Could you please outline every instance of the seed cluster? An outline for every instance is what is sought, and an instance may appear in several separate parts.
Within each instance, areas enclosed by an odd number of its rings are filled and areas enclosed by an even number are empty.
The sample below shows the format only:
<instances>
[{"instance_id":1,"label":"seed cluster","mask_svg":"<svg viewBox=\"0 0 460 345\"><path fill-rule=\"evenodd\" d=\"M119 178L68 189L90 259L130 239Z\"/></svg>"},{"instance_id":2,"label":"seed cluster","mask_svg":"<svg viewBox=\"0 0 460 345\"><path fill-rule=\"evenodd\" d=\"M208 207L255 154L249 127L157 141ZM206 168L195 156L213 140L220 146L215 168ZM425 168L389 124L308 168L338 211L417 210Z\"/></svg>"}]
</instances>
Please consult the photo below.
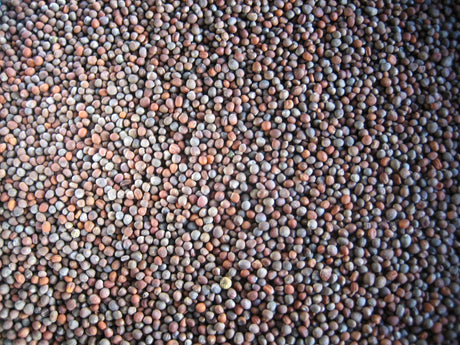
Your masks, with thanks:
<instances>
[{"instance_id":1,"label":"seed cluster","mask_svg":"<svg viewBox=\"0 0 460 345\"><path fill-rule=\"evenodd\" d=\"M7 345L214 344L306 345L361 344L402 345L457 344L460 331L460 285L459 74L460 6L457 1L327 0L183 0L34 1L4 0L0 12L0 343Z\"/></svg>"}]
</instances>

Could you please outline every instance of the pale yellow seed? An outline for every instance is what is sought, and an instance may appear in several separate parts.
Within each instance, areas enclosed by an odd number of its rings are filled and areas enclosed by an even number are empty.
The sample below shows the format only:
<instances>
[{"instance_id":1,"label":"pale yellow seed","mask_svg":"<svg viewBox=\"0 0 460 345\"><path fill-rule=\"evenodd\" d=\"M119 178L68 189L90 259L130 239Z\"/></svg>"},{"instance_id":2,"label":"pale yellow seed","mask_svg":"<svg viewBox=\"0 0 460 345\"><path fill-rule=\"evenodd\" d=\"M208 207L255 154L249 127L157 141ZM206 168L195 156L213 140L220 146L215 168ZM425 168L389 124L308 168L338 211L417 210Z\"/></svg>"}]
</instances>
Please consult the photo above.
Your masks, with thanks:
<instances>
[{"instance_id":1,"label":"pale yellow seed","mask_svg":"<svg viewBox=\"0 0 460 345\"><path fill-rule=\"evenodd\" d=\"M231 279L227 277L223 277L220 282L220 284L221 288L225 290L229 289L232 285L232 283Z\"/></svg>"}]
</instances>

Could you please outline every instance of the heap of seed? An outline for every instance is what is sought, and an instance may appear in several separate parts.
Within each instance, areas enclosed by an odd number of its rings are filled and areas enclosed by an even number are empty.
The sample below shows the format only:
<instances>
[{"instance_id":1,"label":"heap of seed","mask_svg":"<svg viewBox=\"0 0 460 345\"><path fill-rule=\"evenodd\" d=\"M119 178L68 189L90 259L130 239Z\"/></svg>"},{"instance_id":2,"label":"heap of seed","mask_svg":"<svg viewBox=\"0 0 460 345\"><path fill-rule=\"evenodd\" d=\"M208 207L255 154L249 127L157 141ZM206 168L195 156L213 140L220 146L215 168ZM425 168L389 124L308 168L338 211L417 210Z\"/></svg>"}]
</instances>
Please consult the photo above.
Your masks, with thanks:
<instances>
[{"instance_id":1,"label":"heap of seed","mask_svg":"<svg viewBox=\"0 0 460 345\"><path fill-rule=\"evenodd\" d=\"M183 0L35 1L3 0L0 11L0 342L5 345L161 344L360 345L458 344L460 329L460 223L459 2L453 1L294 0L290 1Z\"/></svg>"}]
</instances>

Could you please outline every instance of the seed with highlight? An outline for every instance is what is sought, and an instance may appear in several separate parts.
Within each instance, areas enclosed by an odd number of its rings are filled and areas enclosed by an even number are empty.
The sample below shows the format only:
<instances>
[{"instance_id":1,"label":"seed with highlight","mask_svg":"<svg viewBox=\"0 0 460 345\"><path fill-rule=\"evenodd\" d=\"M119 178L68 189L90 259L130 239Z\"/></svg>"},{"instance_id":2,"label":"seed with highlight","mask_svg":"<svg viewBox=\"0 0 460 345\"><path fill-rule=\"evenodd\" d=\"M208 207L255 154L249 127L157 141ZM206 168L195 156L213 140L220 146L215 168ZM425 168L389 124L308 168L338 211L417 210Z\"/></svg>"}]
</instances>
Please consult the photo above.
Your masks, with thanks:
<instances>
[{"instance_id":1,"label":"seed with highlight","mask_svg":"<svg viewBox=\"0 0 460 345\"><path fill-rule=\"evenodd\" d=\"M223 277L220 281L220 285L222 289L226 290L230 288L232 286L232 282L230 278L226 277Z\"/></svg>"}]
</instances>

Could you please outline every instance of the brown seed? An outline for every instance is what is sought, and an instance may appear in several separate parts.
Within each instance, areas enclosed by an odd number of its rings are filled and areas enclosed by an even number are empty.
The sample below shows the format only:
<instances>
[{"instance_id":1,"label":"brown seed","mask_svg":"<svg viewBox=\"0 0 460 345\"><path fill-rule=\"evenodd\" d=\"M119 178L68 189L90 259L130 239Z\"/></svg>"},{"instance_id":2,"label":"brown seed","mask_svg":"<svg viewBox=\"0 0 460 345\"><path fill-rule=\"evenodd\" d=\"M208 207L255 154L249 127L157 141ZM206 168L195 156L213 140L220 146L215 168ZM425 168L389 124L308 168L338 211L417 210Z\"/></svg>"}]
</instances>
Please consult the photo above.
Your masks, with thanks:
<instances>
[{"instance_id":1,"label":"brown seed","mask_svg":"<svg viewBox=\"0 0 460 345\"><path fill-rule=\"evenodd\" d=\"M179 108L183 106L183 97L179 95L179 96L176 97L174 103L175 106Z\"/></svg>"},{"instance_id":2,"label":"brown seed","mask_svg":"<svg viewBox=\"0 0 460 345\"><path fill-rule=\"evenodd\" d=\"M89 299L89 303L92 305L99 305L101 303L101 299L98 295L94 294L92 295L90 295Z\"/></svg>"},{"instance_id":3,"label":"brown seed","mask_svg":"<svg viewBox=\"0 0 460 345\"><path fill-rule=\"evenodd\" d=\"M198 313L204 313L206 310L206 305L203 303L199 303L195 306L197 307L195 308Z\"/></svg>"},{"instance_id":4,"label":"brown seed","mask_svg":"<svg viewBox=\"0 0 460 345\"><path fill-rule=\"evenodd\" d=\"M205 207L207 205L208 201L207 197L203 196L200 196L197 201L197 205L200 207Z\"/></svg>"},{"instance_id":5,"label":"brown seed","mask_svg":"<svg viewBox=\"0 0 460 345\"><path fill-rule=\"evenodd\" d=\"M387 60L390 64L395 65L396 65L397 61L397 59L395 55L391 54L389 55L388 56Z\"/></svg>"},{"instance_id":6,"label":"brown seed","mask_svg":"<svg viewBox=\"0 0 460 345\"><path fill-rule=\"evenodd\" d=\"M391 86L392 84L392 82L390 78L386 77L385 77L381 79L381 82L382 86L387 87Z\"/></svg>"},{"instance_id":7,"label":"brown seed","mask_svg":"<svg viewBox=\"0 0 460 345\"><path fill-rule=\"evenodd\" d=\"M319 151L317 154L317 156L318 160L322 162L326 162L328 158L328 157L327 153L324 151Z\"/></svg>"},{"instance_id":8,"label":"brown seed","mask_svg":"<svg viewBox=\"0 0 460 345\"><path fill-rule=\"evenodd\" d=\"M59 316L57 318L57 322L62 325L66 323L67 319L65 314L59 314Z\"/></svg>"},{"instance_id":9,"label":"brown seed","mask_svg":"<svg viewBox=\"0 0 460 345\"><path fill-rule=\"evenodd\" d=\"M44 59L40 56L35 56L33 59L36 66L40 66L44 63Z\"/></svg>"},{"instance_id":10,"label":"brown seed","mask_svg":"<svg viewBox=\"0 0 460 345\"><path fill-rule=\"evenodd\" d=\"M406 219L402 219L398 222L398 226L402 228L403 229L407 229L409 227L410 223L410 221Z\"/></svg>"},{"instance_id":11,"label":"brown seed","mask_svg":"<svg viewBox=\"0 0 460 345\"><path fill-rule=\"evenodd\" d=\"M47 221L42 224L42 231L47 234L50 233L51 229L51 227L52 227L50 222L48 221Z\"/></svg>"},{"instance_id":12,"label":"brown seed","mask_svg":"<svg viewBox=\"0 0 460 345\"><path fill-rule=\"evenodd\" d=\"M351 202L351 198L350 195L346 194L347 195L343 195L341 198L341 202L345 205L349 204Z\"/></svg>"},{"instance_id":13,"label":"brown seed","mask_svg":"<svg viewBox=\"0 0 460 345\"><path fill-rule=\"evenodd\" d=\"M330 278L332 274L332 269L330 267L326 267L320 271L320 276L323 281L328 281Z\"/></svg>"},{"instance_id":14,"label":"brown seed","mask_svg":"<svg viewBox=\"0 0 460 345\"><path fill-rule=\"evenodd\" d=\"M423 304L423 309L426 313L430 313L434 312L435 308L434 308L433 304L427 302Z\"/></svg>"},{"instance_id":15,"label":"brown seed","mask_svg":"<svg viewBox=\"0 0 460 345\"><path fill-rule=\"evenodd\" d=\"M71 293L75 290L76 284L72 282L70 282L67 284L66 291L67 293Z\"/></svg>"},{"instance_id":16,"label":"brown seed","mask_svg":"<svg viewBox=\"0 0 460 345\"><path fill-rule=\"evenodd\" d=\"M26 47L27 48L24 48L22 53L24 57L29 58L32 56L32 50L30 48Z\"/></svg>"},{"instance_id":17,"label":"brown seed","mask_svg":"<svg viewBox=\"0 0 460 345\"><path fill-rule=\"evenodd\" d=\"M308 52L304 52L306 53L303 53L302 57L305 61L309 62L313 60L313 55Z\"/></svg>"},{"instance_id":18,"label":"brown seed","mask_svg":"<svg viewBox=\"0 0 460 345\"><path fill-rule=\"evenodd\" d=\"M260 62L257 61L253 63L252 67L252 71L255 73L260 73L262 70L262 64L261 66Z\"/></svg>"},{"instance_id":19,"label":"brown seed","mask_svg":"<svg viewBox=\"0 0 460 345\"><path fill-rule=\"evenodd\" d=\"M25 283L25 277L24 275L20 273L21 274L17 274L15 278L16 282L21 285Z\"/></svg>"},{"instance_id":20,"label":"brown seed","mask_svg":"<svg viewBox=\"0 0 460 345\"><path fill-rule=\"evenodd\" d=\"M16 201L17 200L11 199L8 201L8 205L7 206L9 211L13 211L15 208L17 204Z\"/></svg>"},{"instance_id":21,"label":"brown seed","mask_svg":"<svg viewBox=\"0 0 460 345\"><path fill-rule=\"evenodd\" d=\"M371 145L373 141L372 142L372 137L369 135L364 135L362 139L362 143L367 146Z\"/></svg>"},{"instance_id":22,"label":"brown seed","mask_svg":"<svg viewBox=\"0 0 460 345\"><path fill-rule=\"evenodd\" d=\"M366 101L366 103L368 106L372 106L376 104L377 103L377 99L374 95L370 94L372 95L369 95Z\"/></svg>"},{"instance_id":23,"label":"brown seed","mask_svg":"<svg viewBox=\"0 0 460 345\"><path fill-rule=\"evenodd\" d=\"M171 144L169 148L169 152L172 154L176 154L180 152L181 151L179 146L176 144Z\"/></svg>"}]
</instances>

